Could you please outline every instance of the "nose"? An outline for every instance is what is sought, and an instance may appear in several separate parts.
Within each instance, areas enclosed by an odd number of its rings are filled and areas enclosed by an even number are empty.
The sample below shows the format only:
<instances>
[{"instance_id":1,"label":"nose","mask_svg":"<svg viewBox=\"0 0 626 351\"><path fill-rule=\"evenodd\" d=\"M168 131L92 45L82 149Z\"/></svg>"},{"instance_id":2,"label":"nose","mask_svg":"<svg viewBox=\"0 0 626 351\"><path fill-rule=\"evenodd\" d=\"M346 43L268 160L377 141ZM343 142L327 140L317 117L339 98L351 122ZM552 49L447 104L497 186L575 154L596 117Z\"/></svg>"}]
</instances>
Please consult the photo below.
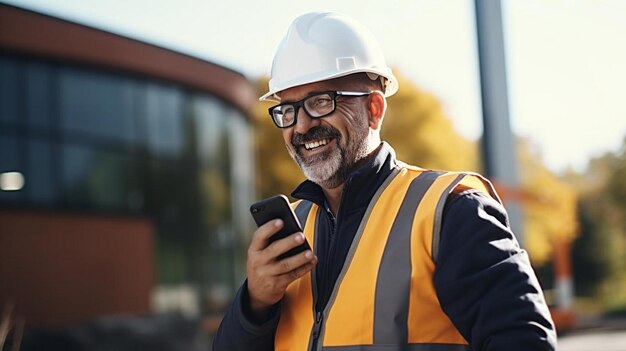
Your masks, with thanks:
<instances>
[{"instance_id":1,"label":"nose","mask_svg":"<svg viewBox=\"0 0 626 351\"><path fill-rule=\"evenodd\" d=\"M296 124L294 126L294 132L301 134L306 134L312 127L319 126L321 122L321 118L313 118L308 115L304 109L304 107L300 107L297 112Z\"/></svg>"}]
</instances>

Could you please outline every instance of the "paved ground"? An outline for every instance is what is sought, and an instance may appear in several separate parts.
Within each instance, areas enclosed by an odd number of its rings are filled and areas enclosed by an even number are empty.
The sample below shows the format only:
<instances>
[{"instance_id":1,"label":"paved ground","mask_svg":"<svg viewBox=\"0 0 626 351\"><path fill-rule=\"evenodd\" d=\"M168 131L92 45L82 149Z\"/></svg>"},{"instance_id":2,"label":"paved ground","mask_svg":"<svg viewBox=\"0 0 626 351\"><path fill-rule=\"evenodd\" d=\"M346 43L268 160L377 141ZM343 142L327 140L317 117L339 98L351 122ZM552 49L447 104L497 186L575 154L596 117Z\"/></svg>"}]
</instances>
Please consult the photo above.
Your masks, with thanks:
<instances>
[{"instance_id":1,"label":"paved ground","mask_svg":"<svg viewBox=\"0 0 626 351\"><path fill-rule=\"evenodd\" d=\"M626 330L607 330L599 329L597 330L588 330L569 334L559 337L558 344L558 351L626 351Z\"/></svg>"},{"instance_id":2,"label":"paved ground","mask_svg":"<svg viewBox=\"0 0 626 351\"><path fill-rule=\"evenodd\" d=\"M620 318L606 319L590 316L578 316L578 329L559 335L559 351L626 351L626 318Z\"/></svg>"}]
</instances>

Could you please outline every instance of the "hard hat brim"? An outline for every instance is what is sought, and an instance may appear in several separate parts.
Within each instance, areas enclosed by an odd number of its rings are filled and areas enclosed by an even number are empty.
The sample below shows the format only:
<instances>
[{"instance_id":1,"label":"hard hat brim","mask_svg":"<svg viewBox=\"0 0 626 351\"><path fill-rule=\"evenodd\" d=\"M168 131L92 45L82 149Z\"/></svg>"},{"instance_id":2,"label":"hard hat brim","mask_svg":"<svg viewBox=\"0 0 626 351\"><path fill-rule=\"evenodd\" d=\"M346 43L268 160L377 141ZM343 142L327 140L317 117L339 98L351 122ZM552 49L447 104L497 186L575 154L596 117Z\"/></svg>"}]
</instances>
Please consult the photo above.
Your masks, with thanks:
<instances>
[{"instance_id":1,"label":"hard hat brim","mask_svg":"<svg viewBox=\"0 0 626 351\"><path fill-rule=\"evenodd\" d=\"M278 94L282 91L295 87L318 82L329 80L346 76L359 73L372 73L384 77L387 81L384 94L386 98L393 95L398 91L398 83L396 77L390 72L384 72L378 69L371 69L357 68L353 70L331 73L316 74L303 81L302 77L300 77L291 82L286 82L278 87L273 87L265 94L259 98L259 101L269 101L280 102L281 100Z\"/></svg>"}]
</instances>

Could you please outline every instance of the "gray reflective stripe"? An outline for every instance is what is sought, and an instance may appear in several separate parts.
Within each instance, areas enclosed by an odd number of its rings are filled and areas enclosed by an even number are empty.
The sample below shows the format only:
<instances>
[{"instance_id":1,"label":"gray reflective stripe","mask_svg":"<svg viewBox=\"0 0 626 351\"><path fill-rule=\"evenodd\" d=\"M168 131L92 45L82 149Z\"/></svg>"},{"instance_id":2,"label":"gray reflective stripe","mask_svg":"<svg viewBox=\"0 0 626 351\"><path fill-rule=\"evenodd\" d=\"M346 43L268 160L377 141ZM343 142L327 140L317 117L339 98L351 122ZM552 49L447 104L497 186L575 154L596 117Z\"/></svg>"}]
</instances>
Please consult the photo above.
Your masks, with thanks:
<instances>
[{"instance_id":1,"label":"gray reflective stripe","mask_svg":"<svg viewBox=\"0 0 626 351\"><path fill-rule=\"evenodd\" d=\"M327 351L470 351L471 349L469 345L453 344L425 343L419 343L421 344L387 345L365 345L343 346L323 347L322 350Z\"/></svg>"},{"instance_id":2,"label":"gray reflective stripe","mask_svg":"<svg viewBox=\"0 0 626 351\"><path fill-rule=\"evenodd\" d=\"M318 300L317 290L317 264L313 269L311 275L312 299L312 309L313 325L311 329L307 350L312 350L313 344L313 333L315 328L316 312L317 298ZM315 219L314 236L313 249L316 254L318 251L318 245L319 231L321 218L321 212L319 206L318 208ZM322 345L320 341L318 341L318 345Z\"/></svg>"},{"instance_id":3,"label":"gray reflective stripe","mask_svg":"<svg viewBox=\"0 0 626 351\"><path fill-rule=\"evenodd\" d=\"M502 201L496 191L493 185L490 180L486 178L479 174L476 176L481 179L483 182L483 183L487 185L487 188L492 198L493 198L501 204L502 204Z\"/></svg>"},{"instance_id":4,"label":"gray reflective stripe","mask_svg":"<svg viewBox=\"0 0 626 351\"><path fill-rule=\"evenodd\" d=\"M383 253L377 279L374 312L373 343L377 345L382 344L394 344L406 342L408 338L408 327L407 327L411 278L411 260L410 241L413 222L417 208L427 190L442 172L423 172L413 179L407 190L394 221Z\"/></svg>"},{"instance_id":5,"label":"gray reflective stripe","mask_svg":"<svg viewBox=\"0 0 626 351\"><path fill-rule=\"evenodd\" d=\"M307 218L310 211L313 203L309 201L303 200L301 200L294 211L302 229L304 230L306 223Z\"/></svg>"},{"instance_id":6,"label":"gray reflective stripe","mask_svg":"<svg viewBox=\"0 0 626 351\"><path fill-rule=\"evenodd\" d=\"M445 190L440 197L436 206L435 211L432 240L432 256L433 262L437 262L438 253L440 240L440 235L442 222L443 210L445 206L446 201L449 194L456 186L467 174L461 172Z\"/></svg>"},{"instance_id":7,"label":"gray reflective stripe","mask_svg":"<svg viewBox=\"0 0 626 351\"><path fill-rule=\"evenodd\" d=\"M482 174L471 172L467 172L464 174L474 176L480 179L486 186L490 196L494 198L496 200L501 204L502 204L502 202L493 185L490 180L481 175Z\"/></svg>"}]
</instances>

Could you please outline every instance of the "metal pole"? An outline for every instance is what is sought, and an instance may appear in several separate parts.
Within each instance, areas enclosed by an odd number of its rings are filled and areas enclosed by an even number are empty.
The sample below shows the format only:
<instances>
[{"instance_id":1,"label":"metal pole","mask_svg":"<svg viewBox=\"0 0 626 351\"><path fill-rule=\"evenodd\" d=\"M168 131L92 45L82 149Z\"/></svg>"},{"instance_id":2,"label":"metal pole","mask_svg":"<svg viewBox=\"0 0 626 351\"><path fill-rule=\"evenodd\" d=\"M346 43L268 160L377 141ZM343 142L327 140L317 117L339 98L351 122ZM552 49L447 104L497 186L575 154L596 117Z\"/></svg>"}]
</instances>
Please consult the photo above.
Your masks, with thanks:
<instances>
[{"instance_id":1,"label":"metal pole","mask_svg":"<svg viewBox=\"0 0 626 351\"><path fill-rule=\"evenodd\" d=\"M501 184L510 189L517 189L519 184L515 146L516 140L511 130L509 118L508 96L501 5L501 0L475 0L478 50L481 85L483 118L483 130L482 147L485 170L486 175L497 183ZM521 206L518 199L510 198L505 204L509 216L512 229L521 245L523 244L523 231Z\"/></svg>"}]
</instances>

